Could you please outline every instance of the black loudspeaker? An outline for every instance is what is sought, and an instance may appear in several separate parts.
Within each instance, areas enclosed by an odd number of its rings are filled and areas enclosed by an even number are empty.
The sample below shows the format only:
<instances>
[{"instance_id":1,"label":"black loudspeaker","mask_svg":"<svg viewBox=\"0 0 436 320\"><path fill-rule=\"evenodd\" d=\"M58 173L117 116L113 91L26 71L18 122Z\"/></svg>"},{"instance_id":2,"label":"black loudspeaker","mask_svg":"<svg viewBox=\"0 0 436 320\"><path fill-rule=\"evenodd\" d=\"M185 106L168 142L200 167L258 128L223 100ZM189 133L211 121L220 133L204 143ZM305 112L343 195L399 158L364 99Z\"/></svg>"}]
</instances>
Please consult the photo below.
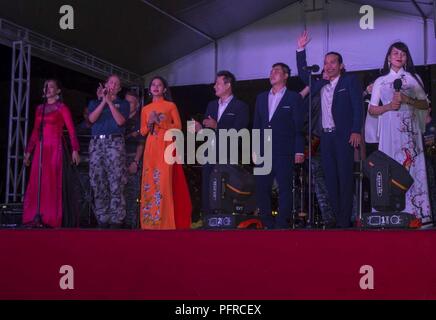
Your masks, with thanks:
<instances>
[{"instance_id":1,"label":"black loudspeaker","mask_svg":"<svg viewBox=\"0 0 436 320\"><path fill-rule=\"evenodd\" d=\"M22 203L14 203L10 204L1 204L0 207L0 227L3 228L13 228L21 226L22 223L23 207Z\"/></svg>"},{"instance_id":2,"label":"black loudspeaker","mask_svg":"<svg viewBox=\"0 0 436 320\"><path fill-rule=\"evenodd\" d=\"M405 195L414 182L413 178L409 173L406 168L384 153L380 151L375 151L364 161L363 168L364 174L370 179L371 199L371 204L377 211L386 212L398 212L404 210L405 206Z\"/></svg>"},{"instance_id":3,"label":"black loudspeaker","mask_svg":"<svg viewBox=\"0 0 436 320\"><path fill-rule=\"evenodd\" d=\"M411 214L402 212L375 212L371 213L362 213L362 226L366 228L414 228L413 224L416 220L415 216Z\"/></svg>"},{"instance_id":4,"label":"black loudspeaker","mask_svg":"<svg viewBox=\"0 0 436 320\"><path fill-rule=\"evenodd\" d=\"M216 214L244 214L253 213L256 208L254 196L255 186L255 180L253 175L242 167L237 165L216 165L213 170L210 176L210 187L209 202L211 211Z\"/></svg>"},{"instance_id":5,"label":"black loudspeaker","mask_svg":"<svg viewBox=\"0 0 436 320\"><path fill-rule=\"evenodd\" d=\"M235 214L211 214L206 216L204 226L206 229L263 229L263 224L260 216L255 215Z\"/></svg>"}]
</instances>

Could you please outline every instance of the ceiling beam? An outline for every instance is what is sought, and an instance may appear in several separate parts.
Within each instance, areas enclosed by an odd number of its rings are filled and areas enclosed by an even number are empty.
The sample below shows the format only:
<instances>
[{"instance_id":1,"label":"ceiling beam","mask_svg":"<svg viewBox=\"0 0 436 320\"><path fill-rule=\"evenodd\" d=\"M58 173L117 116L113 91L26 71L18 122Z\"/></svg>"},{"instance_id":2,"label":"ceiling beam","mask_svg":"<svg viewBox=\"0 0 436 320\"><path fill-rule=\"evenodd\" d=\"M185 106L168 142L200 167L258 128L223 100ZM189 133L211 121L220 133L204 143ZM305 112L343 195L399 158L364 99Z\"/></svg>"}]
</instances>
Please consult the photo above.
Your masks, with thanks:
<instances>
[{"instance_id":1,"label":"ceiling beam","mask_svg":"<svg viewBox=\"0 0 436 320\"><path fill-rule=\"evenodd\" d=\"M217 39L216 39L197 28L185 22L173 15L155 5L149 1L147 0L142 0L143 3L151 7L163 15L178 23L194 32L195 33L210 41L214 43L214 73L216 74L218 71L218 43Z\"/></svg>"},{"instance_id":2,"label":"ceiling beam","mask_svg":"<svg viewBox=\"0 0 436 320\"><path fill-rule=\"evenodd\" d=\"M199 35L208 40L212 42L216 42L216 39L197 28L185 22L171 14L157 6L147 0L142 0L143 3L151 7L160 13L164 15L174 21L184 26Z\"/></svg>"},{"instance_id":3,"label":"ceiling beam","mask_svg":"<svg viewBox=\"0 0 436 320\"><path fill-rule=\"evenodd\" d=\"M416 1L417 0L411 0L411 1L417 10L420 14L423 19L427 19L428 18L419 5Z\"/></svg>"},{"instance_id":4,"label":"ceiling beam","mask_svg":"<svg viewBox=\"0 0 436 320\"><path fill-rule=\"evenodd\" d=\"M32 46L32 54L47 61L52 62L83 73L102 79L112 74L117 74L122 82L128 85L136 84L142 82L142 77L137 74L99 58L79 49L69 46L7 20L0 18L0 43L11 46L13 41L22 41Z\"/></svg>"}]
</instances>

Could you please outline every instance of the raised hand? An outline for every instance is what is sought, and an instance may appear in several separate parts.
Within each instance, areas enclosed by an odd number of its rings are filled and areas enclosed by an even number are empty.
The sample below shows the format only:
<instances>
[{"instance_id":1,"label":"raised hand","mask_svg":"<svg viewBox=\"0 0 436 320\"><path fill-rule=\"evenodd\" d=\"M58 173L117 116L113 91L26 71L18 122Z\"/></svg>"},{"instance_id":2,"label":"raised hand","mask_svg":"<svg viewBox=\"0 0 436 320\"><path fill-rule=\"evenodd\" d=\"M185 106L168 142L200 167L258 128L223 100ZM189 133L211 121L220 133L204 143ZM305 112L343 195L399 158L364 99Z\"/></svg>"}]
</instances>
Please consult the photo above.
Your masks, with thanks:
<instances>
[{"instance_id":1,"label":"raised hand","mask_svg":"<svg viewBox=\"0 0 436 320\"><path fill-rule=\"evenodd\" d=\"M306 30L298 37L297 42L297 48L300 49L304 49L306 46L311 40L311 38L310 38L307 30Z\"/></svg>"}]
</instances>

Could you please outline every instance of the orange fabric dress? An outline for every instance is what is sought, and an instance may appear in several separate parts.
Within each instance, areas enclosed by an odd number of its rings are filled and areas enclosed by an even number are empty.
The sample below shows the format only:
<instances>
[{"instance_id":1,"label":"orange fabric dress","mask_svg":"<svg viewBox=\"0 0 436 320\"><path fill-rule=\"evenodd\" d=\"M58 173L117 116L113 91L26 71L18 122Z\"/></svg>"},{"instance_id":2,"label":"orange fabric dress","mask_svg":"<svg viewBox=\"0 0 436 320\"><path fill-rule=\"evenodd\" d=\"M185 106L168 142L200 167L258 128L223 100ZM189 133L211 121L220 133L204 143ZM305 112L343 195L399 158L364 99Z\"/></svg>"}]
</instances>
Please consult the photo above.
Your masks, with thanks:
<instances>
[{"instance_id":1,"label":"orange fabric dress","mask_svg":"<svg viewBox=\"0 0 436 320\"><path fill-rule=\"evenodd\" d=\"M164 141L165 132L169 129L181 129L181 120L176 105L173 103L162 99L147 105L142 109L141 118L141 135L148 135L144 151L141 194L141 202L140 217L141 229L176 229L175 209L173 183L173 172L174 166L166 163L164 156L166 147L172 143L172 141ZM152 134L147 125L150 113L154 111L164 116L160 123L154 125Z\"/></svg>"}]
</instances>

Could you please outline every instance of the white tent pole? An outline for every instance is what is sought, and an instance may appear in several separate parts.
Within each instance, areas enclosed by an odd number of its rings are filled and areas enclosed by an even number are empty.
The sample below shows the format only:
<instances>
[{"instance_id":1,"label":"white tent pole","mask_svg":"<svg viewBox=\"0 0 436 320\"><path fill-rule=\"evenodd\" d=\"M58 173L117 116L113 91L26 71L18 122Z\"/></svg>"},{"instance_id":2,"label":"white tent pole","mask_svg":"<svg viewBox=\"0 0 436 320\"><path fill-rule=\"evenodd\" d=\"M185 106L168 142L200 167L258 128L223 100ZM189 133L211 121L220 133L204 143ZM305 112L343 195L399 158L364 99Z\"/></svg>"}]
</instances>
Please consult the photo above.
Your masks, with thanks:
<instances>
[{"instance_id":1,"label":"white tent pole","mask_svg":"<svg viewBox=\"0 0 436 320\"><path fill-rule=\"evenodd\" d=\"M423 20L424 25L423 26L423 35L424 39L423 43L424 55L424 64L427 65L428 63L428 49L427 32L428 30L427 17L424 13L419 5L416 1L417 0L411 0L411 1L419 13ZM436 2L434 1L433 1L434 3Z\"/></svg>"}]
</instances>

